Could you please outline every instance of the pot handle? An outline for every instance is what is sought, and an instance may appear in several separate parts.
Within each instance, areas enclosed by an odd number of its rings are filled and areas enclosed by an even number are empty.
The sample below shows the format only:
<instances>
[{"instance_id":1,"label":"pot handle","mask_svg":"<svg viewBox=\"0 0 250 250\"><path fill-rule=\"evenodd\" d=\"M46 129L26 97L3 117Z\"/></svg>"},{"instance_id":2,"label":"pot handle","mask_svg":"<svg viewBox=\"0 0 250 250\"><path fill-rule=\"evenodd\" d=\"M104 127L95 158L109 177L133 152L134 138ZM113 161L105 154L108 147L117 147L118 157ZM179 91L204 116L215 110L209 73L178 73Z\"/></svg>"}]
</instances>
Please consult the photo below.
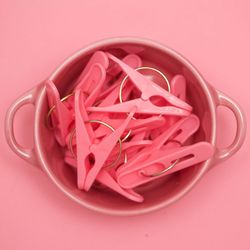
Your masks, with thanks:
<instances>
[{"instance_id":1,"label":"pot handle","mask_svg":"<svg viewBox=\"0 0 250 250\"><path fill-rule=\"evenodd\" d=\"M30 104L31 104L35 106L35 102L37 94L38 87L35 87L20 97L12 104L7 112L5 120L5 131L6 139L11 149L19 156L28 162L34 165L38 165L37 159L34 147L29 149L22 146L17 142L14 132L14 120L16 113L19 109L25 105Z\"/></svg>"},{"instance_id":2,"label":"pot handle","mask_svg":"<svg viewBox=\"0 0 250 250\"><path fill-rule=\"evenodd\" d=\"M217 93L218 100L217 102L217 106L224 106L230 109L233 113L235 117L237 123L237 127L235 136L233 142L228 146L226 148L220 149L217 148L215 155L215 163L218 163L225 160L230 157L238 151L242 145L246 136L246 121L244 113L239 105L233 100L223 93L217 90L216 89Z\"/></svg>"}]
</instances>

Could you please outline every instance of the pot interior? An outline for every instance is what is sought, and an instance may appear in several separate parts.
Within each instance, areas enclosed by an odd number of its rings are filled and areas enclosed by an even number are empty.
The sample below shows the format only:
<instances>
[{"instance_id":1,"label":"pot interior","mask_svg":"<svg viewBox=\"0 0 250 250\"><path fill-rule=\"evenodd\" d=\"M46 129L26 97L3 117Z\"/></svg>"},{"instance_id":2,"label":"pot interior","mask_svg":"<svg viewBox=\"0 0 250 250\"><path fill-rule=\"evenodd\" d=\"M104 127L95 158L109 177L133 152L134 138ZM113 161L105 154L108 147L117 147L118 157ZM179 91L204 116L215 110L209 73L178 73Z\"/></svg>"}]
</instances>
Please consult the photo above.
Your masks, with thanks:
<instances>
[{"instance_id":1,"label":"pot interior","mask_svg":"<svg viewBox=\"0 0 250 250\"><path fill-rule=\"evenodd\" d=\"M80 203L107 211L111 213L117 211L128 213L136 212L156 207L160 204L169 204L182 194L183 190L187 191L196 182L197 178L204 169L205 163L198 164L181 171L169 175L149 184L140 187L136 190L145 197L145 201L140 204L132 202L113 192L107 189L92 188L88 193L78 190L76 184L76 174L74 170L63 162L63 152L61 148L54 139L53 132L46 127L43 122L48 110L48 105L45 91L43 91L41 100L40 113L38 128L39 133L38 138L45 168L61 186L65 190L75 197ZM193 137L193 142L204 141L211 142L212 134L212 116L208 98L200 81L186 63L182 62L173 55L171 51L165 48L156 46L149 43L113 41L105 43L85 49L79 52L71 62L66 64L57 71L51 78L58 88L62 97L71 91L76 80L88 60L94 51L101 49L112 53L121 57L127 53L136 53L143 59L143 66L150 66L159 69L167 76L169 80L176 74L183 74L187 81L187 93L188 101L194 108L193 112L200 118L201 124L199 130ZM156 80L159 84L164 85L161 78Z\"/></svg>"}]
</instances>

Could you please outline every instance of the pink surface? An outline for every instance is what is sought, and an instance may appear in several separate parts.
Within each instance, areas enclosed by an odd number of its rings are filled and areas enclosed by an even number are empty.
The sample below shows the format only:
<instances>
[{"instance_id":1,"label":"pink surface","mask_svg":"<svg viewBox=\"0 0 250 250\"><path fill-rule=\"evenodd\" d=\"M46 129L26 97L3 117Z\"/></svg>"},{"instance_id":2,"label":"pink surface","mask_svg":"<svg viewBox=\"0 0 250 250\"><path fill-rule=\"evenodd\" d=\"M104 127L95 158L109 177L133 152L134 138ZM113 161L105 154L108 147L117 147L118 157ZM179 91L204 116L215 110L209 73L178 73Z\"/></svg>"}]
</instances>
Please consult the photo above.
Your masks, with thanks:
<instances>
[{"instance_id":1,"label":"pink surface","mask_svg":"<svg viewBox=\"0 0 250 250\"><path fill-rule=\"evenodd\" d=\"M1 118L1 159L0 195L2 202L0 209L0 249L134 249L238 249L249 250L250 206L250 161L248 136L243 147L237 154L208 173L192 192L175 204L159 211L144 216L121 218L102 215L86 210L65 197L51 182L45 175L13 154L7 146L3 133L3 122L5 113L10 104L21 94L48 76L63 59L85 45L101 38L124 35L147 37L168 45L180 52L196 65L205 77L213 86L239 101L246 113L249 122L250 103L248 79L250 48L250 30L249 1L163 1L143 2L128 1L121 3L110 1L32 1L2 1L0 11L1 20L0 24L1 36L0 58ZM17 117L17 130L19 140L25 145L30 145L32 140L28 135L32 129L32 108L26 107ZM231 142L235 127L230 112L220 110L219 124L220 128L220 144L225 146Z\"/></svg>"}]
</instances>

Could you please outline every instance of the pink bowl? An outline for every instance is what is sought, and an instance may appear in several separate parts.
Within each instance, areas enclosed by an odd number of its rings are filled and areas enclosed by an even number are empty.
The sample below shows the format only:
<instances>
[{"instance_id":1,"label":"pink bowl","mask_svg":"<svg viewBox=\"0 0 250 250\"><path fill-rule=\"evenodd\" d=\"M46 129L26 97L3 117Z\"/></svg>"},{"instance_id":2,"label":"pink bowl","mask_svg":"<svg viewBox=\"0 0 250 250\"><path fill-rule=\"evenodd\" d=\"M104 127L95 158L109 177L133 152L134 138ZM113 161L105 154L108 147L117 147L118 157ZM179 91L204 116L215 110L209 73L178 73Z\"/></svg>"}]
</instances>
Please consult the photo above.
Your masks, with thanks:
<instances>
[{"instance_id":1,"label":"pink bowl","mask_svg":"<svg viewBox=\"0 0 250 250\"><path fill-rule=\"evenodd\" d=\"M61 64L53 73L49 78L55 82L62 96L69 92L69 87L79 74L92 53L97 50L107 50L120 51L121 48L130 52L137 52L143 60L143 64L155 67L170 76L178 73L184 75L187 80L187 95L194 108L194 113L199 116L201 123L201 127L195 136L194 141L207 141L211 143L215 146L216 152L213 158L207 161L163 178L153 184L138 188L138 192L143 192L145 199L144 203L138 204L131 202L108 190L93 189L86 193L78 190L76 186L76 177L72 169L66 166L63 160L62 152L54 139L52 132L46 128L43 121L48 110L47 98L43 82L26 93L15 101L10 108L6 116L5 132L8 143L14 152L27 161L34 165L39 165L57 187L73 200L87 208L103 213L115 215L130 215L146 213L153 211L168 205L176 201L188 192L209 169L214 165L232 156L241 146L244 140L246 132L246 122L242 111L238 104L230 98L207 83L194 66L182 56L173 50L158 43L149 40L134 38L114 38L98 42L84 48L74 54ZM25 104L33 104L35 108L34 139L34 148L26 149L17 143L14 135L13 124L16 111ZM216 145L216 108L220 105L225 106L232 110L235 116L237 123L237 130L233 143L226 148L222 149L218 149Z\"/></svg>"}]
</instances>

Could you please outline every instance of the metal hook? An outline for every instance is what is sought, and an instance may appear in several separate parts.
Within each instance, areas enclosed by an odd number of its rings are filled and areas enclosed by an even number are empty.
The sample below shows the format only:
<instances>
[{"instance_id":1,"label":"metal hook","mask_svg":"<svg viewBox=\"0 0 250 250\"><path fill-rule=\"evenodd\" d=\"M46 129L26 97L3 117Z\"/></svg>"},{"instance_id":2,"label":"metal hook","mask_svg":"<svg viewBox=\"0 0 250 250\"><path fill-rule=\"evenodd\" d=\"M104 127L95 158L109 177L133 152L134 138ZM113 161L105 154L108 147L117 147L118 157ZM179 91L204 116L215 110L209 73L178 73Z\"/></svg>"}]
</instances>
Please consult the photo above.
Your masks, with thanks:
<instances>
[{"instance_id":1,"label":"metal hook","mask_svg":"<svg viewBox=\"0 0 250 250\"><path fill-rule=\"evenodd\" d=\"M112 167L116 165L116 164L120 159L122 151L122 145L123 141L119 138L118 140L119 146L119 152L116 160L110 164L105 167ZM75 151L74 153L72 142L76 132L76 131L75 127L71 132L70 134L69 143L69 148L74 158L76 158ZM111 130L113 132L116 130L110 125L105 122L98 120L88 120L87 123L97 123L105 126Z\"/></svg>"},{"instance_id":2,"label":"metal hook","mask_svg":"<svg viewBox=\"0 0 250 250\"><path fill-rule=\"evenodd\" d=\"M143 171L140 172L143 176L148 177L155 177L160 176L165 173L171 169L176 166L176 165L179 161L179 159L178 159L168 167L157 173L152 174L148 174ZM183 146L181 145L183 144L178 141L174 139L169 139L168 142L177 143L181 146Z\"/></svg>"},{"instance_id":3,"label":"metal hook","mask_svg":"<svg viewBox=\"0 0 250 250\"><path fill-rule=\"evenodd\" d=\"M168 87L168 92L172 91L171 90L171 87L168 79L161 71L155 68L147 66L141 66L143 67L139 67L135 69L136 71L145 70L151 70L157 72L165 81ZM127 80L129 76L127 74L123 79L120 85L119 93L119 97L120 103L123 103L122 92L124 85ZM132 131L133 130L129 130L127 134L122 140L123 141L124 141L128 138ZM133 117L132 119L137 119Z\"/></svg>"},{"instance_id":4,"label":"metal hook","mask_svg":"<svg viewBox=\"0 0 250 250\"><path fill-rule=\"evenodd\" d=\"M50 117L54 111L55 109L55 105L51 107L47 114L46 119L46 123L45 121L46 126L50 129L54 129L50 122ZM68 98L74 95L74 91L73 93L67 95L61 99L59 100L62 102L66 101Z\"/></svg>"},{"instance_id":5,"label":"metal hook","mask_svg":"<svg viewBox=\"0 0 250 250\"><path fill-rule=\"evenodd\" d=\"M168 167L161 171L157 173L152 174L148 174L143 171L139 172L144 176L147 177L156 177L160 176L165 173L171 169L176 166L176 165L179 161L179 159L178 159Z\"/></svg>"},{"instance_id":6,"label":"metal hook","mask_svg":"<svg viewBox=\"0 0 250 250\"><path fill-rule=\"evenodd\" d=\"M171 87L168 79L161 71L155 68L146 66L142 66L144 67L139 67L135 69L135 71L146 70L151 70L156 72L162 76L162 77L165 81L168 87L168 92L172 91L171 90ZM124 85L127 80L129 76L127 74L123 79L120 85L119 96L120 103L123 103L122 92Z\"/></svg>"}]
</instances>

